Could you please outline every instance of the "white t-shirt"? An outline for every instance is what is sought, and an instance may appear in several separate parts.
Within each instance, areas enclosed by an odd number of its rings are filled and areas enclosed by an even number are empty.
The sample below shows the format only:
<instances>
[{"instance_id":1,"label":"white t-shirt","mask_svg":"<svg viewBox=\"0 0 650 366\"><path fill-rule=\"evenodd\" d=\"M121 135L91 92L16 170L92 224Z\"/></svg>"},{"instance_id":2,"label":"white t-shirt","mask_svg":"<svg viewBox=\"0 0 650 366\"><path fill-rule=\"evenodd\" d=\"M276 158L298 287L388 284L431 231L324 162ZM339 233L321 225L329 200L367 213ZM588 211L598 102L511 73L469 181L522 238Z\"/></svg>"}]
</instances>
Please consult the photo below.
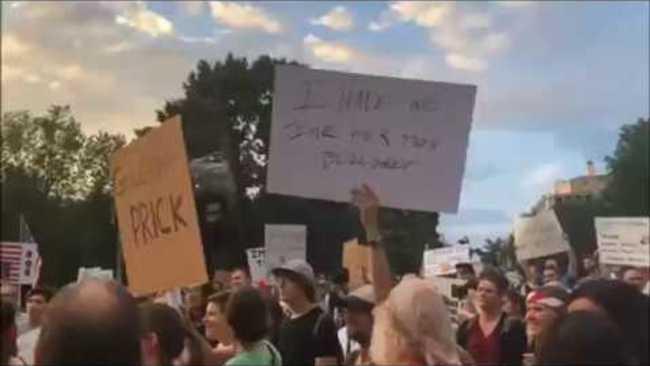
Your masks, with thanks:
<instances>
[{"instance_id":1,"label":"white t-shirt","mask_svg":"<svg viewBox=\"0 0 650 366\"><path fill-rule=\"evenodd\" d=\"M18 337L17 341L18 355L21 358L25 361L27 365L34 365L34 351L41 332L41 327L38 327L29 331Z\"/></svg>"},{"instance_id":2,"label":"white t-shirt","mask_svg":"<svg viewBox=\"0 0 650 366\"><path fill-rule=\"evenodd\" d=\"M342 327L337 333L338 339L342 349L344 358L347 358L348 354L360 349L361 347L359 343L353 340L349 339L348 333L347 331L347 327ZM348 341L350 342L348 348Z\"/></svg>"}]
</instances>

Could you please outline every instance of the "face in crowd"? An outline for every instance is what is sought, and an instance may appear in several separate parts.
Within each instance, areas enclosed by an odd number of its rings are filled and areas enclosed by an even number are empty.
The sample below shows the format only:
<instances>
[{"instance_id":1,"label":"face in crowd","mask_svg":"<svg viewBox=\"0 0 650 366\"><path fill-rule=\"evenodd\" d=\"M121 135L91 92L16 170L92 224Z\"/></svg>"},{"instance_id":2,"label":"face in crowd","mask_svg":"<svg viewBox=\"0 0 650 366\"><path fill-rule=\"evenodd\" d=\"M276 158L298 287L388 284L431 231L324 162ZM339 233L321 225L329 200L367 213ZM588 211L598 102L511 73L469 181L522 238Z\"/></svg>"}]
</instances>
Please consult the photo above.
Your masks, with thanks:
<instances>
[{"instance_id":1,"label":"face in crowd","mask_svg":"<svg viewBox=\"0 0 650 366\"><path fill-rule=\"evenodd\" d=\"M646 285L647 281L646 277L642 271L636 268L627 268L623 273L622 280L638 289L639 291L643 291Z\"/></svg>"},{"instance_id":2,"label":"face in crowd","mask_svg":"<svg viewBox=\"0 0 650 366\"><path fill-rule=\"evenodd\" d=\"M344 318L350 338L356 341L360 344L367 347L370 343L373 325L372 306L367 306L364 304L349 304L344 311Z\"/></svg>"},{"instance_id":3,"label":"face in crowd","mask_svg":"<svg viewBox=\"0 0 650 366\"><path fill-rule=\"evenodd\" d=\"M485 311L495 311L502 308L503 302L502 295L498 288L496 284L491 281L484 279L479 281L476 291L475 299L476 303L476 307Z\"/></svg>"},{"instance_id":4,"label":"face in crowd","mask_svg":"<svg viewBox=\"0 0 650 366\"><path fill-rule=\"evenodd\" d=\"M552 282L554 282L559 281L559 277L557 271L554 267L547 267L544 269L543 276L543 282L546 284Z\"/></svg>"},{"instance_id":5,"label":"face in crowd","mask_svg":"<svg viewBox=\"0 0 650 366\"><path fill-rule=\"evenodd\" d=\"M250 286L250 280L248 274L242 269L236 269L231 273L230 284L231 289L235 290L248 286Z\"/></svg>"},{"instance_id":6,"label":"face in crowd","mask_svg":"<svg viewBox=\"0 0 650 366\"><path fill-rule=\"evenodd\" d=\"M304 296L304 291L302 287L299 282L287 276L278 276L277 281L278 286L280 295L280 300L288 304L295 303L299 299Z\"/></svg>"},{"instance_id":7,"label":"face in crowd","mask_svg":"<svg viewBox=\"0 0 650 366\"><path fill-rule=\"evenodd\" d=\"M228 343L233 338L232 331L228 323L225 311L227 300L227 295L222 295L223 298L218 301L209 301L206 307L206 312L203 321L205 328L205 336L210 341L218 341L222 343Z\"/></svg>"},{"instance_id":8,"label":"face in crowd","mask_svg":"<svg viewBox=\"0 0 650 366\"><path fill-rule=\"evenodd\" d=\"M47 304L47 299L45 294L39 293L34 293L29 296L27 300L26 308L29 320L32 325L39 326L42 322L43 312L44 314Z\"/></svg>"}]
</instances>

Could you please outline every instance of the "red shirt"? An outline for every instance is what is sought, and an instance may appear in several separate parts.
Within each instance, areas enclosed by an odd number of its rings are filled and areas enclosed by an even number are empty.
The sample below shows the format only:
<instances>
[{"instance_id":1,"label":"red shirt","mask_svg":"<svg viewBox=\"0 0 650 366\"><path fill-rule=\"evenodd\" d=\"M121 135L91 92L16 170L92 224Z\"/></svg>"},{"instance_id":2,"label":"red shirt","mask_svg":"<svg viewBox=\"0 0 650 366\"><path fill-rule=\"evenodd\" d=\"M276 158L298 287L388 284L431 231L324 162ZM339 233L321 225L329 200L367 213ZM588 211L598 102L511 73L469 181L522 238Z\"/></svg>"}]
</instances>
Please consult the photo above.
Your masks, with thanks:
<instances>
[{"instance_id":1,"label":"red shirt","mask_svg":"<svg viewBox=\"0 0 650 366\"><path fill-rule=\"evenodd\" d=\"M501 322L495 327L491 334L486 337L485 336L477 320L470 331L468 343L468 351L474 359L477 365L498 365L500 362L500 335Z\"/></svg>"}]
</instances>

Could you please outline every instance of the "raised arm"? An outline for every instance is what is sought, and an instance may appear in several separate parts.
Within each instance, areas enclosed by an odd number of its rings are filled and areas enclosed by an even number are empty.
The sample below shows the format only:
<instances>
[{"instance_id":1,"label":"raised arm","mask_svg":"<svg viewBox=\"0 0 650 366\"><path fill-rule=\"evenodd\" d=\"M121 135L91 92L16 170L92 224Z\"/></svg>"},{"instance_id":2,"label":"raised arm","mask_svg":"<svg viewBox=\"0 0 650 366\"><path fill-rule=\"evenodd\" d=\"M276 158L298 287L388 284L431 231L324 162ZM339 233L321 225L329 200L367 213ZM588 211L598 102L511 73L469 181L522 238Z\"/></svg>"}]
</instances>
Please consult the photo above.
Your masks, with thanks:
<instances>
[{"instance_id":1,"label":"raised arm","mask_svg":"<svg viewBox=\"0 0 650 366\"><path fill-rule=\"evenodd\" d=\"M379 232L378 215L380 204L379 198L370 187L364 184L360 190L353 190L353 200L359 209L361 222L365 231L368 244L371 248L372 276L377 305L387 298L394 284L386 254L382 244Z\"/></svg>"}]
</instances>

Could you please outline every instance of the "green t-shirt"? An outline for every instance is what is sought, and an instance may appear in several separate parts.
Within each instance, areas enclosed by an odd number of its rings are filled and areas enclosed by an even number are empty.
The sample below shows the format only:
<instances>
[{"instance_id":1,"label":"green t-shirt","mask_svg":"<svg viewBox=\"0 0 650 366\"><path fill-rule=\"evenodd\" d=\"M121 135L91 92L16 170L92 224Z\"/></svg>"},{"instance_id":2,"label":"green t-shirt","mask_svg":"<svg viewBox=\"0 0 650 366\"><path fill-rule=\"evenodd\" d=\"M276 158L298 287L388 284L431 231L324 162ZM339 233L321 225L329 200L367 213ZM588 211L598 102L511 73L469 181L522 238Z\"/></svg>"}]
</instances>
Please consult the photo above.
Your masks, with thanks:
<instances>
[{"instance_id":1,"label":"green t-shirt","mask_svg":"<svg viewBox=\"0 0 650 366\"><path fill-rule=\"evenodd\" d=\"M238 354L226 362L225 366L281 366L282 362L281 355L269 341L260 341L250 349Z\"/></svg>"}]
</instances>

